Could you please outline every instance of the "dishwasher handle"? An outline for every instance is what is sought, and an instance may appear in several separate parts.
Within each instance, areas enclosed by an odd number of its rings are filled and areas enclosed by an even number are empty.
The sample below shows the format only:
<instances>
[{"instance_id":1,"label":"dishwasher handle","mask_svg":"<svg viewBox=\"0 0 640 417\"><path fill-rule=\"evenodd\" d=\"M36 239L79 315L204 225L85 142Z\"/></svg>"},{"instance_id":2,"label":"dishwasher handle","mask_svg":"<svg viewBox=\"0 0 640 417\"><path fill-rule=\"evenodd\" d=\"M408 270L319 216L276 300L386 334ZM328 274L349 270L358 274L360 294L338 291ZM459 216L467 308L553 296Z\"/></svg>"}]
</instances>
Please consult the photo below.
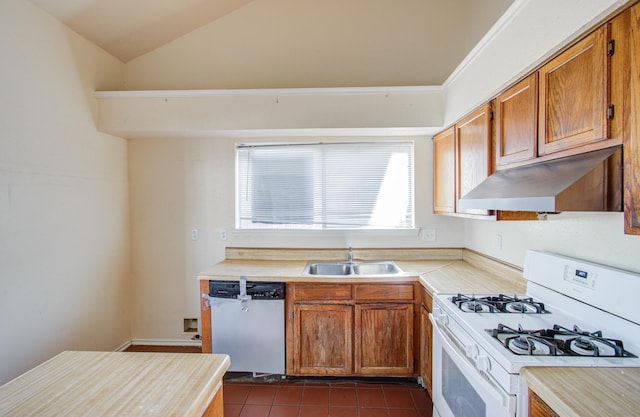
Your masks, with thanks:
<instances>
[{"instance_id":1,"label":"dishwasher handle","mask_svg":"<svg viewBox=\"0 0 640 417\"><path fill-rule=\"evenodd\" d=\"M285 283L281 282L254 282L248 281L246 284L246 295L251 297L252 300L283 300L285 297ZM209 281L209 297L216 298L238 299L241 294L240 281Z\"/></svg>"}]
</instances>

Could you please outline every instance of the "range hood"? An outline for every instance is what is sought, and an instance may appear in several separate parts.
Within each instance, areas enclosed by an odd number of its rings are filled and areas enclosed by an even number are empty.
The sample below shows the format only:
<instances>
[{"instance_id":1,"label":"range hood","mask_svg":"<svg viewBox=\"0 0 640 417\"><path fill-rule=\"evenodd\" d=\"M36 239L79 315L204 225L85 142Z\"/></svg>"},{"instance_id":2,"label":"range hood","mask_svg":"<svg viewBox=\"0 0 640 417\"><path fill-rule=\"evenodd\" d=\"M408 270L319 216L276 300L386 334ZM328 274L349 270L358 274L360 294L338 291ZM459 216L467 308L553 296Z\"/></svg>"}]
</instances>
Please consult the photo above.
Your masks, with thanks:
<instances>
[{"instance_id":1,"label":"range hood","mask_svg":"<svg viewBox=\"0 0 640 417\"><path fill-rule=\"evenodd\" d=\"M622 211L622 169L621 146L605 149L540 163L499 171L493 174L461 198L458 202L459 209L474 209L545 212L576 211Z\"/></svg>"}]
</instances>

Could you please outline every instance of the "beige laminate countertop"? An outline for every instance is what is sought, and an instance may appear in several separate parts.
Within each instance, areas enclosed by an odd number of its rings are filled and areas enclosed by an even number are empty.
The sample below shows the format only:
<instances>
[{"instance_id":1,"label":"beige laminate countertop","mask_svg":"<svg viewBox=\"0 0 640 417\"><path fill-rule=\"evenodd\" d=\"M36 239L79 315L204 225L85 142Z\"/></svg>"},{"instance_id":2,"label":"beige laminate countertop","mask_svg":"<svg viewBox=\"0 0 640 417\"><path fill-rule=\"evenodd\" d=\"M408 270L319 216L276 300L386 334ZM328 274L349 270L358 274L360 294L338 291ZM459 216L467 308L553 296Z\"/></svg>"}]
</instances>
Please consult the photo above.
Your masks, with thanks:
<instances>
[{"instance_id":1,"label":"beige laminate countertop","mask_svg":"<svg viewBox=\"0 0 640 417\"><path fill-rule=\"evenodd\" d=\"M516 294L523 294L526 290L526 281L521 275L520 271L506 271L489 270L480 268L475 265L465 261L455 261L443 267L421 275L420 281L427 290L432 293L455 293L478 294L493 294L497 293Z\"/></svg>"},{"instance_id":2,"label":"beige laminate countertop","mask_svg":"<svg viewBox=\"0 0 640 417\"><path fill-rule=\"evenodd\" d=\"M588 417L621 416L627 417L640 416L640 368L579 368L531 367L522 369L520 375L530 388L561 417Z\"/></svg>"},{"instance_id":3,"label":"beige laminate countertop","mask_svg":"<svg viewBox=\"0 0 640 417\"><path fill-rule=\"evenodd\" d=\"M222 378L230 363L228 355L133 352L78 352L66 351L0 387L0 416L37 416L41 417L56 416L90 416L94 417L109 416L172 416L181 417L202 416L215 394L222 386Z\"/></svg>"},{"instance_id":4,"label":"beige laminate countertop","mask_svg":"<svg viewBox=\"0 0 640 417\"><path fill-rule=\"evenodd\" d=\"M217 264L210 269L199 274L197 279L204 280L237 280L242 274L251 280L260 281L303 282L363 282L375 280L386 280L399 281L408 280L417 281L420 275L439 269L453 262L449 260L405 261L396 261L396 264L406 273L403 277L378 276L350 277L304 276L302 273L307 261L259 260L249 260L227 259Z\"/></svg>"},{"instance_id":5,"label":"beige laminate countertop","mask_svg":"<svg viewBox=\"0 0 640 417\"><path fill-rule=\"evenodd\" d=\"M254 259L226 259L198 275L199 280L237 280L242 274L251 280L262 281L301 282L328 282L351 283L378 281L419 281L429 292L454 293L524 293L526 289L526 282L522 277L521 270L501 264L470 251L450 250L435 253L427 252L420 254L429 259L397 259L406 253L381 252L376 259L392 259L405 272L405 276L399 277L382 276L342 277L303 276L302 273L307 261L281 259L275 250L268 255L277 258L272 260ZM319 254L312 252L294 252L295 256L306 255L308 260ZM376 250L362 250L362 254L370 259L376 256ZM256 254L255 250L247 249L248 254ZM442 259L433 259L437 256L442 256ZM234 250L240 252L241 248ZM258 251L259 256L264 255Z\"/></svg>"}]
</instances>

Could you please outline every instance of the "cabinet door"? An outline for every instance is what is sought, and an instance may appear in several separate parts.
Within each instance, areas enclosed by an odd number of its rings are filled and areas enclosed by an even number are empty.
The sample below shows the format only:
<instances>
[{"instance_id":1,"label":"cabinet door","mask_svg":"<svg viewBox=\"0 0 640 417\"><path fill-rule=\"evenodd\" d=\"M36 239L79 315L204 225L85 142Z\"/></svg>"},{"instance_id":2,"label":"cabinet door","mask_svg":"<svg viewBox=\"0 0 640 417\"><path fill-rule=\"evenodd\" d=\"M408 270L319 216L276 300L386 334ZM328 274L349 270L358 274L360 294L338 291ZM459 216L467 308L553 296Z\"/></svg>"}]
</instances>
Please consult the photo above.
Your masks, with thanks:
<instances>
[{"instance_id":1,"label":"cabinet door","mask_svg":"<svg viewBox=\"0 0 640 417\"><path fill-rule=\"evenodd\" d=\"M529 417L559 417L541 398L536 395L533 391L529 390Z\"/></svg>"},{"instance_id":2,"label":"cabinet door","mask_svg":"<svg viewBox=\"0 0 640 417\"><path fill-rule=\"evenodd\" d=\"M293 338L294 372L301 375L330 375L351 374L353 370L352 365L353 361L352 346L353 322L353 307L349 305L334 305L330 304L318 305L296 304L294 308L294 334Z\"/></svg>"},{"instance_id":3,"label":"cabinet door","mask_svg":"<svg viewBox=\"0 0 640 417\"><path fill-rule=\"evenodd\" d=\"M609 26L605 25L586 37L564 52L544 65L539 71L539 110L538 152L540 156L588 145L608 139L608 129L606 113L609 100L609 82L607 48Z\"/></svg>"},{"instance_id":4,"label":"cabinet door","mask_svg":"<svg viewBox=\"0 0 640 417\"><path fill-rule=\"evenodd\" d=\"M455 213L455 145L455 129L452 127L433 137L433 200L434 213Z\"/></svg>"},{"instance_id":5,"label":"cabinet door","mask_svg":"<svg viewBox=\"0 0 640 417\"><path fill-rule=\"evenodd\" d=\"M431 322L428 316L429 312L424 305L421 306L420 321L420 376L421 376L426 389L431 397L432 394L432 333L433 331Z\"/></svg>"},{"instance_id":6,"label":"cabinet door","mask_svg":"<svg viewBox=\"0 0 640 417\"><path fill-rule=\"evenodd\" d=\"M472 113L455 125L458 157L457 164L457 191L456 198L459 199L478 185L492 173L491 130L491 114L490 105L485 105ZM456 212L461 213L487 215L489 211L472 209L462 210L458 208Z\"/></svg>"},{"instance_id":7,"label":"cabinet door","mask_svg":"<svg viewBox=\"0 0 640 417\"><path fill-rule=\"evenodd\" d=\"M537 84L537 74L536 72L498 96L495 101L496 147L495 151L496 169L500 169L516 163L533 159L537 156L537 101L538 97Z\"/></svg>"},{"instance_id":8,"label":"cabinet door","mask_svg":"<svg viewBox=\"0 0 640 417\"><path fill-rule=\"evenodd\" d=\"M357 304L355 319L355 370L357 374L382 376L386 375L401 376L405 375L409 376L414 374L413 337L413 331L414 315L413 304L380 303L382 304Z\"/></svg>"},{"instance_id":9,"label":"cabinet door","mask_svg":"<svg viewBox=\"0 0 640 417\"><path fill-rule=\"evenodd\" d=\"M624 148L624 205L625 233L630 234L640 235L640 120L638 116L640 112L640 4L631 7L630 13L630 35L627 47L630 53L629 59L630 79L628 91L629 97L628 120L629 130L625 133Z\"/></svg>"}]
</instances>

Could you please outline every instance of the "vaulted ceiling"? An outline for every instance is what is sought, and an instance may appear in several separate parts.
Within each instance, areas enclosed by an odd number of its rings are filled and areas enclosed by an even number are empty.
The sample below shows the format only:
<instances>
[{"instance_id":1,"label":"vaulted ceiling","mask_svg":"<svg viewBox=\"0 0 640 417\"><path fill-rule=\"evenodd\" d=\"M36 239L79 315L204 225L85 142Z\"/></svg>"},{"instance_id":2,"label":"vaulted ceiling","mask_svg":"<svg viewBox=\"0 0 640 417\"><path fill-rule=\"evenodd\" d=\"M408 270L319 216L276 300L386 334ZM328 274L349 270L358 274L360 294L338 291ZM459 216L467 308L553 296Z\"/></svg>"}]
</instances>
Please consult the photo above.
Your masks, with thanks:
<instances>
[{"instance_id":1,"label":"vaulted ceiling","mask_svg":"<svg viewBox=\"0 0 640 417\"><path fill-rule=\"evenodd\" d=\"M268 54L282 60L295 55L309 59L316 59L321 67L327 59L350 64L357 59L360 74L387 58L397 69L397 75L387 82L399 85L439 85L444 81L511 4L512 0L210 0L28 0L45 10L83 36L126 63L182 38L199 29L214 27L212 45L226 44L235 50L241 45L245 54L253 55ZM354 84L353 79L331 84Z\"/></svg>"},{"instance_id":2,"label":"vaulted ceiling","mask_svg":"<svg viewBox=\"0 0 640 417\"><path fill-rule=\"evenodd\" d=\"M29 0L38 5L82 35L124 62L157 48L197 28L213 21L243 6L252 0Z\"/></svg>"}]
</instances>

